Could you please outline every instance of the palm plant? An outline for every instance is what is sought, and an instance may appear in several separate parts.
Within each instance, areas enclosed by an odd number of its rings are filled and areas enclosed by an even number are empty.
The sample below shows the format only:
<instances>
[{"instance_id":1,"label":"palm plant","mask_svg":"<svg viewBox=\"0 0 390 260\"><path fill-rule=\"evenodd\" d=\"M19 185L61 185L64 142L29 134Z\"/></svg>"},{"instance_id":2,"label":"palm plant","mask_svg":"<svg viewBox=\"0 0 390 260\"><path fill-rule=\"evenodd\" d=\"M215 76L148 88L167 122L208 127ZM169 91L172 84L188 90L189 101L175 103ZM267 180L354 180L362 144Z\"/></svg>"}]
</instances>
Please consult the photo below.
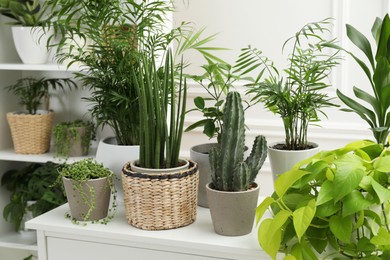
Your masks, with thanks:
<instances>
[{"instance_id":1,"label":"palm plant","mask_svg":"<svg viewBox=\"0 0 390 260\"><path fill-rule=\"evenodd\" d=\"M357 87L353 87L354 96L360 100L357 101L345 95L341 91L337 90L337 95L348 108L341 109L347 112L354 112L359 115L362 119L368 123L377 143L388 144L387 138L389 134L390 122L390 111L388 111L390 106L390 58L388 54L390 51L390 46L388 45L390 38L390 21L388 13L383 20L377 17L371 31L376 44L376 52L374 57L371 45L365 36L351 25L346 24L347 35L354 45L362 51L370 63L368 65L351 52L343 49L339 46L332 44L326 45L337 49L346 51L357 63L361 67L368 79L372 89L373 95ZM367 104L372 107L370 108L363 104Z\"/></svg>"},{"instance_id":2,"label":"palm plant","mask_svg":"<svg viewBox=\"0 0 390 260\"><path fill-rule=\"evenodd\" d=\"M280 73L272 61L265 57L261 51L250 46L243 49L238 61L237 71L243 71L246 73L259 69L258 75L248 86L250 87L247 93L254 95L252 101L264 103L265 107L275 114L279 114L283 122L285 133L285 141L286 145L280 149L293 150L308 149L307 132L309 124L320 121L319 114L327 115L322 110L327 107L336 106L323 90L331 86L324 82L334 66L338 65L338 58L337 53L331 54L326 54L324 45L333 43L335 41L325 39L321 34L327 32L330 23L329 18L321 21L307 24L303 27L292 37L285 42L282 49L284 50L288 43L292 41L293 45L291 54L289 55L287 68L283 70L287 76L282 77Z\"/></svg>"},{"instance_id":3,"label":"palm plant","mask_svg":"<svg viewBox=\"0 0 390 260\"><path fill-rule=\"evenodd\" d=\"M0 14L5 16L14 20L13 24L17 25L30 26L41 26L47 24L50 20L52 16L46 11L46 5L44 2L42 3L38 0L0 0Z\"/></svg>"}]
</instances>

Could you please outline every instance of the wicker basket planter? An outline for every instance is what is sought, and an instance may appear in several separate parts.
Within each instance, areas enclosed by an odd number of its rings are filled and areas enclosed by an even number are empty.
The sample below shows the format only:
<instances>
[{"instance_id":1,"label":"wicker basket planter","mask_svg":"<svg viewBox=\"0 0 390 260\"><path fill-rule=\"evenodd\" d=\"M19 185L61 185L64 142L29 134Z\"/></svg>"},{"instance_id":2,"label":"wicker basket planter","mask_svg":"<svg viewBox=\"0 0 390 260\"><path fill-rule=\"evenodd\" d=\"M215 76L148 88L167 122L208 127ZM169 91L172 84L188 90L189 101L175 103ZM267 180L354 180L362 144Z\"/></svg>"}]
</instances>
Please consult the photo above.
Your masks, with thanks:
<instances>
[{"instance_id":1,"label":"wicker basket planter","mask_svg":"<svg viewBox=\"0 0 390 260\"><path fill-rule=\"evenodd\" d=\"M7 120L10 127L13 142L15 153L22 154L41 154L46 152L50 149L50 144L51 132L54 115L53 111L44 112L46 113L33 114L35 115L15 112L11 112L7 113Z\"/></svg>"},{"instance_id":2,"label":"wicker basket planter","mask_svg":"<svg viewBox=\"0 0 390 260\"><path fill-rule=\"evenodd\" d=\"M129 162L124 166L122 172L122 181L124 192L124 198L126 217L129 224L140 229L151 230L161 230L177 228L188 225L194 222L196 218L197 194L199 175L197 164L190 160L188 169L176 170L172 172L146 173L133 171Z\"/></svg>"}]
</instances>

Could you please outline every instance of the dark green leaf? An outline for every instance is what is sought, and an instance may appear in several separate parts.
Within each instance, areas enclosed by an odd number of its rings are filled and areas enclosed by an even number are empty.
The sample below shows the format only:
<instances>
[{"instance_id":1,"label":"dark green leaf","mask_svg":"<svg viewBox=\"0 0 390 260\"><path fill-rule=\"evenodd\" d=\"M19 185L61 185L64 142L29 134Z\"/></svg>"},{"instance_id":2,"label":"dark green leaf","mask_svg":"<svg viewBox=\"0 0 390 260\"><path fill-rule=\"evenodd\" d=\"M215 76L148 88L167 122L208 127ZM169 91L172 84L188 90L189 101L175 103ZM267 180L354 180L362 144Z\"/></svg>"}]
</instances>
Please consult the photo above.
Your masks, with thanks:
<instances>
[{"instance_id":1,"label":"dark green leaf","mask_svg":"<svg viewBox=\"0 0 390 260\"><path fill-rule=\"evenodd\" d=\"M329 221L329 223L330 229L335 236L340 240L345 243L350 243L350 240L352 232L352 218L350 217L343 218L342 216L332 216Z\"/></svg>"}]
</instances>

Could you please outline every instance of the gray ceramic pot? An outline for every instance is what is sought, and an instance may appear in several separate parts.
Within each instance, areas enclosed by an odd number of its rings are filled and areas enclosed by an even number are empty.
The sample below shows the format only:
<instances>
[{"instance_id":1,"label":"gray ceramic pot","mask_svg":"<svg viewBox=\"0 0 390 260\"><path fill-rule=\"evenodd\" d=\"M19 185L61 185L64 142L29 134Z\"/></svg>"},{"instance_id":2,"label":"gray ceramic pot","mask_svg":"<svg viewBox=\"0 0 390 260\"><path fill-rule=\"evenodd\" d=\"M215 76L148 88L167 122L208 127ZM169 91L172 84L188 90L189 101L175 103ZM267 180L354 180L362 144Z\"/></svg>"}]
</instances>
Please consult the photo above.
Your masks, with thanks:
<instances>
[{"instance_id":1,"label":"gray ceramic pot","mask_svg":"<svg viewBox=\"0 0 390 260\"><path fill-rule=\"evenodd\" d=\"M259 193L259 186L255 183L255 187L247 191L237 192L228 192L212 189L212 183L208 183L206 187L208 202L214 229L217 234L228 236L239 236L248 234L252 231Z\"/></svg>"},{"instance_id":2,"label":"gray ceramic pot","mask_svg":"<svg viewBox=\"0 0 390 260\"><path fill-rule=\"evenodd\" d=\"M106 217L108 213L109 204L111 191L109 185L107 177L96 179L92 179L87 181L81 182L76 181L63 177L63 181L66 194L69 205L72 218L82 221L85 220L92 221L102 219ZM95 205L88 219L84 219L90 208L92 202L92 198ZM91 196L90 187L94 190L94 196Z\"/></svg>"}]
</instances>

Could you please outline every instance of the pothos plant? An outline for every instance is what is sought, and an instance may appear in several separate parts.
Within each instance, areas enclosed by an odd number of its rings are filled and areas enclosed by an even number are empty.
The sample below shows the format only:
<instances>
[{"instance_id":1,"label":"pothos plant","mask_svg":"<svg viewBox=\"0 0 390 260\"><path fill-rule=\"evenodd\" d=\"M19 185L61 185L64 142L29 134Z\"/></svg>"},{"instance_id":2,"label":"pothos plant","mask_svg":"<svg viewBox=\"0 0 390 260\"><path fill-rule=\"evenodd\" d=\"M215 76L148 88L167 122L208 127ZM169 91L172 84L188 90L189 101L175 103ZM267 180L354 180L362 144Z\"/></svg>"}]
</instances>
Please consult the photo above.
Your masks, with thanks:
<instances>
[{"instance_id":1,"label":"pothos plant","mask_svg":"<svg viewBox=\"0 0 390 260\"><path fill-rule=\"evenodd\" d=\"M278 252L284 253L287 259L338 259L342 258L359 259L390 259L390 181L388 173L390 169L390 149L380 144L370 141L357 141L335 150L322 152L296 165L289 171L279 176L274 185L275 193L270 197L265 198L255 211L258 225L258 240L265 252L275 259ZM268 208L271 215L264 215Z\"/></svg>"},{"instance_id":2,"label":"pothos plant","mask_svg":"<svg viewBox=\"0 0 390 260\"><path fill-rule=\"evenodd\" d=\"M58 123L53 127L54 147L54 152L55 156L61 156L66 158L70 155L71 145L80 142L82 150L82 154L88 154L90 146L91 139L95 139L95 128L93 123L89 121L84 121L79 119L71 122L64 122ZM83 127L83 131L79 130Z\"/></svg>"},{"instance_id":3,"label":"pothos plant","mask_svg":"<svg viewBox=\"0 0 390 260\"><path fill-rule=\"evenodd\" d=\"M107 177L108 187L110 190L112 202L107 217L96 221L92 221L92 223L98 223L107 224L115 215L117 208L117 192L115 188L113 180L114 176L111 170L103 166L103 164L96 162L94 159L88 158L76 162L71 164L65 164L63 168L59 171L59 175L55 184L62 185L63 182L61 178L65 177L71 180L73 187L81 196L83 201L79 203L83 203L89 207L86 213L83 217L83 221L89 221L91 213L95 208L95 197L96 193L94 188L90 185L87 193L83 188L83 183L89 180ZM67 213L66 217L72 220L73 223L79 224L79 221L71 217L71 215ZM65 188L64 190L63 190L66 195Z\"/></svg>"}]
</instances>

